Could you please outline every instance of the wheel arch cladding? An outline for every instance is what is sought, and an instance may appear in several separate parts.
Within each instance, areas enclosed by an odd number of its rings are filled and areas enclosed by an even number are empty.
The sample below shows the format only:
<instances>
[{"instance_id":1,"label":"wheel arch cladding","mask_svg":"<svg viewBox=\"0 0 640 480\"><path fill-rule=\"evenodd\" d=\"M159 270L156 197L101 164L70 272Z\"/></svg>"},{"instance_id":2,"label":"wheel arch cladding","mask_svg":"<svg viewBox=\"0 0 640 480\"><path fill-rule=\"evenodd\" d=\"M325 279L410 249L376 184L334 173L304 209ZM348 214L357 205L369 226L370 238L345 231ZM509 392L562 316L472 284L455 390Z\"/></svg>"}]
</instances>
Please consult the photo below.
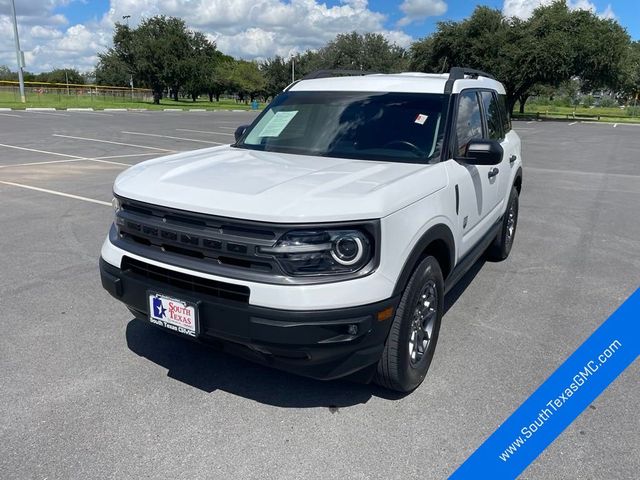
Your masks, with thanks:
<instances>
[{"instance_id":1,"label":"wheel arch cladding","mask_svg":"<svg viewBox=\"0 0 640 480\"><path fill-rule=\"evenodd\" d=\"M442 271L443 279L446 279L453 268L455 261L455 246L453 234L449 228L443 224L439 224L430 228L420 239L415 245L405 263L396 283L394 290L394 295L400 294L405 288L412 273L421 260L429 255L435 257L439 264Z\"/></svg>"},{"instance_id":2,"label":"wheel arch cladding","mask_svg":"<svg viewBox=\"0 0 640 480\"><path fill-rule=\"evenodd\" d=\"M523 168L519 167L517 172L516 173L514 181L514 184L513 184L516 189L518 193L518 195L520 195L522 186L522 169Z\"/></svg>"}]
</instances>

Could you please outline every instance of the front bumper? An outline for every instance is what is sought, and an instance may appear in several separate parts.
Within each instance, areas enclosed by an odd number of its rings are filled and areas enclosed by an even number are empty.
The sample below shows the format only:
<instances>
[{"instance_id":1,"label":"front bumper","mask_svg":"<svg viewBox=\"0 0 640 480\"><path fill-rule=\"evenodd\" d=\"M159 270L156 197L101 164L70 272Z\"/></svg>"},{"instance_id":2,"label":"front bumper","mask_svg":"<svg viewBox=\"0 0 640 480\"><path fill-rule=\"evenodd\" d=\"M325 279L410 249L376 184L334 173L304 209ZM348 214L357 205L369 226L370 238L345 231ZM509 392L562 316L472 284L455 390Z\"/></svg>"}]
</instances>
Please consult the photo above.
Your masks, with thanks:
<instances>
[{"instance_id":1,"label":"front bumper","mask_svg":"<svg viewBox=\"0 0 640 480\"><path fill-rule=\"evenodd\" d=\"M152 290L179 298L193 299L199 301L200 334L197 341L216 344L228 351L261 363L298 374L324 380L344 377L376 363L381 355L391 324L391 318L379 321L377 314L391 307L394 312L400 298L395 297L384 301L362 306L327 310L299 311L275 309L251 305L249 301L239 299L215 297L206 293L196 293L183 281L178 283L164 279L160 275L142 276L136 270L115 267L100 258L101 285L113 296L125 304L136 318L148 322L148 291Z\"/></svg>"}]
</instances>

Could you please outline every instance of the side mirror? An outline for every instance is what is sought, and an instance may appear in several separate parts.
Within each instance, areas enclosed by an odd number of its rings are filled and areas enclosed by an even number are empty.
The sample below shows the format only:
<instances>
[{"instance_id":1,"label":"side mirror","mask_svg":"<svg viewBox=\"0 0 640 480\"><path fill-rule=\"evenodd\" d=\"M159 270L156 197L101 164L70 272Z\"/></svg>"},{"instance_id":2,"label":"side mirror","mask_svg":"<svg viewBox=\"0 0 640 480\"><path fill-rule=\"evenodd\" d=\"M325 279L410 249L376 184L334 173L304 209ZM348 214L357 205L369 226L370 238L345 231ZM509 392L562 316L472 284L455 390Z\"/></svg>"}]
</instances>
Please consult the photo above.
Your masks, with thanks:
<instances>
[{"instance_id":1,"label":"side mirror","mask_svg":"<svg viewBox=\"0 0 640 480\"><path fill-rule=\"evenodd\" d=\"M502 162L504 151L499 142L495 140L481 139L472 139L467 145L464 157L458 159L468 164L477 165L496 165Z\"/></svg>"},{"instance_id":2,"label":"side mirror","mask_svg":"<svg viewBox=\"0 0 640 480\"><path fill-rule=\"evenodd\" d=\"M236 143L237 143L244 134L247 129L248 129L249 125L241 125L235 130L234 135Z\"/></svg>"}]
</instances>

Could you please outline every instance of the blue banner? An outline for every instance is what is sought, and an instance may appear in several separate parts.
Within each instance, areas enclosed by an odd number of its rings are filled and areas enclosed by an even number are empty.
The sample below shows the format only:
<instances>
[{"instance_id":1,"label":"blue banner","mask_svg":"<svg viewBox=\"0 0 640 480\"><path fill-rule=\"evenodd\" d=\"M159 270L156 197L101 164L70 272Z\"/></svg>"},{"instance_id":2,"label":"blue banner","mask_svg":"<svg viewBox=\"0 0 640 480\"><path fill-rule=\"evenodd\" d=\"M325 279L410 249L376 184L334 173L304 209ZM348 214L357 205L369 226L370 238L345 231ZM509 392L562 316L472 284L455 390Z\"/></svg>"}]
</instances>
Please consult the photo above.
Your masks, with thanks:
<instances>
[{"instance_id":1,"label":"blue banner","mask_svg":"<svg viewBox=\"0 0 640 480\"><path fill-rule=\"evenodd\" d=\"M449 478L456 480L489 477L493 479L515 479L549 445L558 437L563 430L605 390L612 381L640 355L640 289L638 289L495 431Z\"/></svg>"}]
</instances>

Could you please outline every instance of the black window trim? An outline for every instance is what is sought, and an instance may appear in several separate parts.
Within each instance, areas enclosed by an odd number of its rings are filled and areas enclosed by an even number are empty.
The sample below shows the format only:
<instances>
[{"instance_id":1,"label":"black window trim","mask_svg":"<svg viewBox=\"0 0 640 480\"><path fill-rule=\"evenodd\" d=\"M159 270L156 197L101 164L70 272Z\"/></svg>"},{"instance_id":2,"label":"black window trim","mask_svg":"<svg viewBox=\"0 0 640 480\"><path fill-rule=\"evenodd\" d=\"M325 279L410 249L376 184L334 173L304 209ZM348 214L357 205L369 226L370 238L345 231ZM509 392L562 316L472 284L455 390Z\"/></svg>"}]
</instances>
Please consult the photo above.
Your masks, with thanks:
<instances>
[{"instance_id":1,"label":"black window trim","mask_svg":"<svg viewBox=\"0 0 640 480\"><path fill-rule=\"evenodd\" d=\"M486 128L486 123L484 118L482 102L478 92L485 90L492 91L489 89L482 89L473 87L461 90L458 94L456 94L454 109L452 120L450 123L451 128L450 141L450 146L449 144L451 158L457 156L458 149L457 140L457 131L456 127L458 115L460 99L461 95L470 91L475 93L476 99L479 105L483 133L481 138L485 138L487 129Z\"/></svg>"},{"instance_id":2,"label":"black window trim","mask_svg":"<svg viewBox=\"0 0 640 480\"><path fill-rule=\"evenodd\" d=\"M501 143L505 140L507 133L504 128L505 125L501 110L499 106L498 97L498 93L494 90L488 89L478 89L478 93L480 94L480 101L483 118L486 129L484 134L484 138L488 140L488 122L486 113L482 99L481 92L487 92L491 93L493 99L498 105L498 116L500 120L499 125L501 136L496 140Z\"/></svg>"},{"instance_id":3,"label":"black window trim","mask_svg":"<svg viewBox=\"0 0 640 480\"><path fill-rule=\"evenodd\" d=\"M513 129L512 125L510 113L508 110L507 97L506 93L502 94L497 92L494 93L500 101L501 97L503 101L498 102L505 108L500 108L500 114L502 121L502 125L505 137Z\"/></svg>"}]
</instances>

